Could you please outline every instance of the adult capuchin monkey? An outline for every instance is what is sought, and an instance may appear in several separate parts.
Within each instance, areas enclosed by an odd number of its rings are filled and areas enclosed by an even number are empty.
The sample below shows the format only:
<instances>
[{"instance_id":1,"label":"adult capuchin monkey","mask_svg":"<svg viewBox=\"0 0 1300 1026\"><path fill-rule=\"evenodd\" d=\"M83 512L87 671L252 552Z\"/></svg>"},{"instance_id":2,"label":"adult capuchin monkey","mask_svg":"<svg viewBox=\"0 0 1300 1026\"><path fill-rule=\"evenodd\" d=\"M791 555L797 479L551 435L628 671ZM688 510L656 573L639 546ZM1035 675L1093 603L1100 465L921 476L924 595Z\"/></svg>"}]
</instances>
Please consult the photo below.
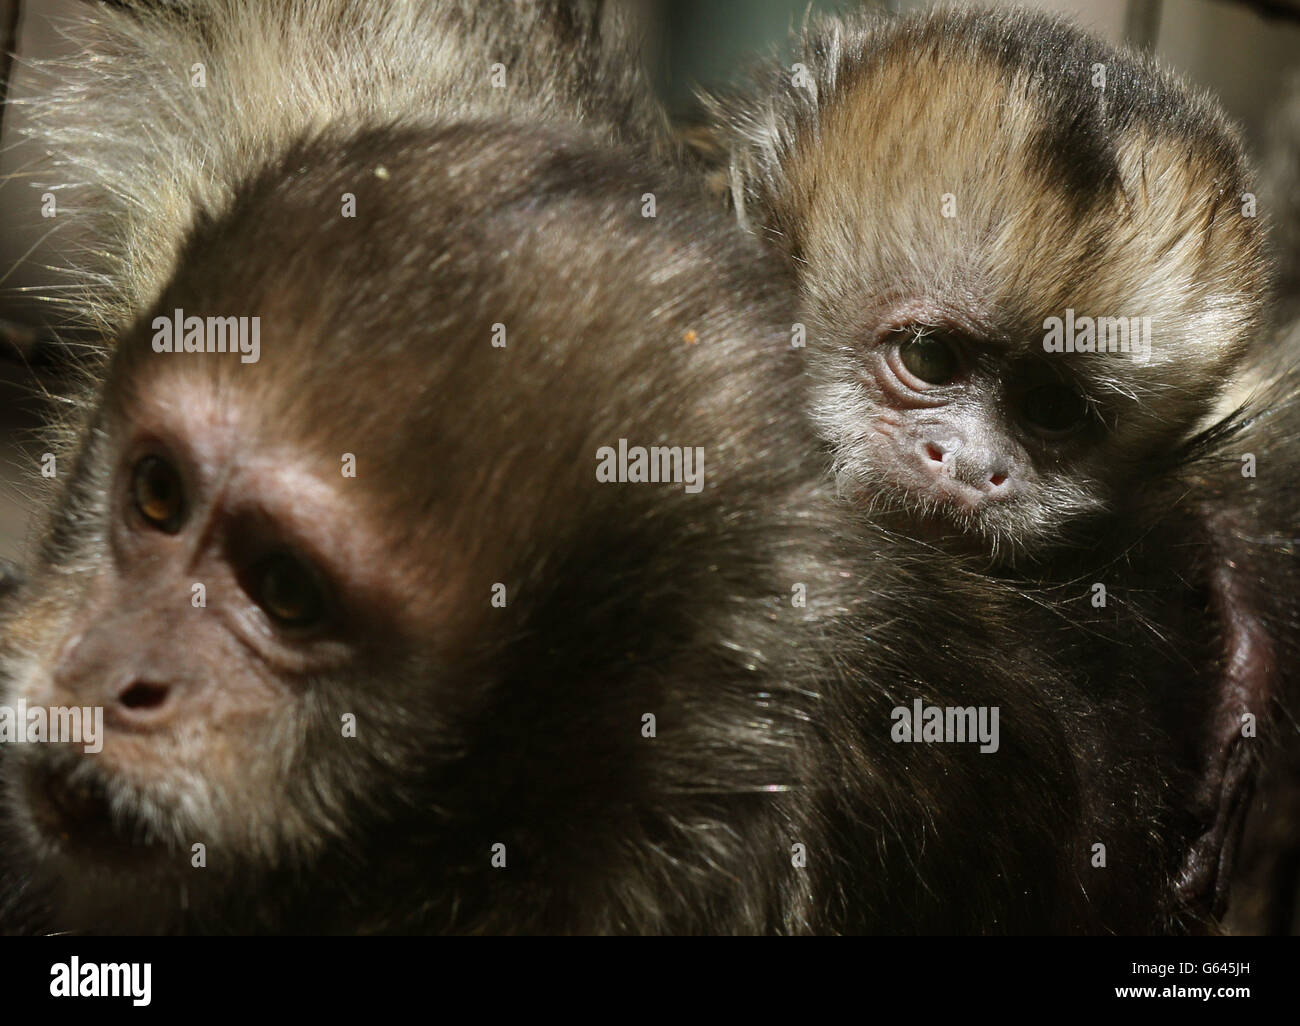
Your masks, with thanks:
<instances>
[{"instance_id":1,"label":"adult capuchin monkey","mask_svg":"<svg viewBox=\"0 0 1300 1026\"><path fill-rule=\"evenodd\" d=\"M27 743L2 744L4 928L13 931L885 932L1160 931L1208 928L1212 902L1178 882L1189 859L1218 864L1203 836L1204 795L1222 791L1222 773L1189 738L1216 728L1222 699L1208 675L1193 687L1163 657L1103 640L1066 664L1055 659L1057 610L930 547L843 513L804 424L788 285L780 268L677 173L618 145L630 130L564 95L594 59L568 5L400 4L317 0L273 5L228 2L95 13L87 58L44 113L41 135L82 190L101 293L93 314L113 335L73 420L51 445L58 467L40 538L4 629L0 673L10 735L21 721ZM103 729L87 740L31 736L45 709L103 711ZM478 94L478 81L503 70L505 94Z\"/></svg>"}]
</instances>

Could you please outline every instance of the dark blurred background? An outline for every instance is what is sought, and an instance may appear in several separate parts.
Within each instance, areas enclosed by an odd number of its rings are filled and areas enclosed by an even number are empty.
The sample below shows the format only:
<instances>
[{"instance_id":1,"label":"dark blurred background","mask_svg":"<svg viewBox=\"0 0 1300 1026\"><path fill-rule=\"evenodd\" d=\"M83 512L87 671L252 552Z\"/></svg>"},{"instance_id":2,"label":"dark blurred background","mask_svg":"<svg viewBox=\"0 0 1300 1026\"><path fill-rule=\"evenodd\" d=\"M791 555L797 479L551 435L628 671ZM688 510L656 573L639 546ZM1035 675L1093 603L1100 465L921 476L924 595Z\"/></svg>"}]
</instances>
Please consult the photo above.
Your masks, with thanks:
<instances>
[{"instance_id":1,"label":"dark blurred background","mask_svg":"<svg viewBox=\"0 0 1300 1026\"><path fill-rule=\"evenodd\" d=\"M1289 68L1300 67L1300 2L1293 0L1253 3L1212 0L1034 0L1021 4L1066 15L1109 40L1147 46L1169 64L1216 93L1253 139L1259 138L1280 80ZM646 0L660 26L660 52L656 61L667 97L678 112L686 109L694 85L721 86L732 80L750 56L781 45L808 10L835 11L864 5L850 0L672 0ZM934 6L921 0L896 0L868 5L902 12Z\"/></svg>"}]
</instances>

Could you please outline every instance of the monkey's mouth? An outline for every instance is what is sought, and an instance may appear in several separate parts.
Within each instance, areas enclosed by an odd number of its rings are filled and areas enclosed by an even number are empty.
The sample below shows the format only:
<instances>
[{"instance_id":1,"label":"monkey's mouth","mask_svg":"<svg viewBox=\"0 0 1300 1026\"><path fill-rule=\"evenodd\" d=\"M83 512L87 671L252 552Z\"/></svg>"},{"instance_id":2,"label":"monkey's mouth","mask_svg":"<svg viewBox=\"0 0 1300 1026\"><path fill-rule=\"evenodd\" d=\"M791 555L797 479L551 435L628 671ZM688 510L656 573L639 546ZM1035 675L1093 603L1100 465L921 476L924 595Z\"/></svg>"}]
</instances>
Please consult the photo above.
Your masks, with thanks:
<instances>
[{"instance_id":1,"label":"monkey's mouth","mask_svg":"<svg viewBox=\"0 0 1300 1026\"><path fill-rule=\"evenodd\" d=\"M908 488L904 515L912 523L911 534L926 541L937 542L968 541L983 547L996 519L987 505L974 504L957 495L934 489Z\"/></svg>"},{"instance_id":2,"label":"monkey's mouth","mask_svg":"<svg viewBox=\"0 0 1300 1026\"><path fill-rule=\"evenodd\" d=\"M975 510L961 503L948 504L934 501L933 493L908 492L905 506L896 511L877 512L877 520L886 523L903 535L957 554L991 560L998 565L1015 563L1023 557L1026 543L1038 543L1042 538L1031 524L1013 521L1006 503L996 507L991 503Z\"/></svg>"},{"instance_id":3,"label":"monkey's mouth","mask_svg":"<svg viewBox=\"0 0 1300 1026\"><path fill-rule=\"evenodd\" d=\"M26 784L27 805L33 822L43 838L69 857L119 867L138 864L161 846L144 819L123 802L114 800L114 789L98 775L72 773L55 766L35 766L28 770Z\"/></svg>"}]
</instances>

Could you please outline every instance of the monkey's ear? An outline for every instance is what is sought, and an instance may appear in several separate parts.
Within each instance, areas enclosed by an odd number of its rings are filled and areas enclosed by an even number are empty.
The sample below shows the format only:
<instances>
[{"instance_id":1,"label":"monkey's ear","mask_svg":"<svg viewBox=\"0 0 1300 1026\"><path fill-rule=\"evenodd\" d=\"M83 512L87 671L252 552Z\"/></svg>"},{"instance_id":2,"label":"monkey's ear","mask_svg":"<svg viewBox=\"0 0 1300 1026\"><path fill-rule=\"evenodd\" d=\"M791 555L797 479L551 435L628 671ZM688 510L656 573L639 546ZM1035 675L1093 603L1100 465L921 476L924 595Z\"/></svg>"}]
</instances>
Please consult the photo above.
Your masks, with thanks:
<instances>
[{"instance_id":1,"label":"monkey's ear","mask_svg":"<svg viewBox=\"0 0 1300 1026\"><path fill-rule=\"evenodd\" d=\"M1200 742L1198 775L1188 795L1199 833L1185 854L1177 884L1180 896L1194 906L1223 912L1240 833L1262 765L1275 767L1294 744L1297 701L1295 667L1300 664L1300 641L1293 625L1300 622L1300 567L1295 558L1294 539L1300 535L1300 520L1290 479L1255 478L1254 465L1290 468L1300 431L1300 377L1290 368L1259 387L1250 401L1192 440L1183 470L1175 475L1180 491L1191 485L1193 523L1177 528L1178 537L1198 538L1200 598L1188 624L1212 640L1197 721L1188 725ZM1242 454L1250 454L1249 474Z\"/></svg>"},{"instance_id":2,"label":"monkey's ear","mask_svg":"<svg viewBox=\"0 0 1300 1026\"><path fill-rule=\"evenodd\" d=\"M1217 920L1226 911L1234 858L1258 775L1257 722L1264 720L1277 692L1278 665L1276 648L1267 631L1262 614L1228 568L1212 568L1211 606L1221 634L1222 662L1209 703L1209 722L1206 726L1201 778L1191 792L1193 810L1202 831L1193 841L1182 862L1175 886L1181 899L1192 907L1207 909Z\"/></svg>"},{"instance_id":3,"label":"monkey's ear","mask_svg":"<svg viewBox=\"0 0 1300 1026\"><path fill-rule=\"evenodd\" d=\"M1176 885L1180 897L1192 907L1206 909L1218 918L1226 909L1236 851L1263 759L1268 758L1271 735L1289 719L1278 715L1279 705L1295 699L1286 693L1298 654L1290 625L1299 622L1300 605L1291 558L1280 551L1276 538L1294 535L1296 518L1290 489L1258 486L1243 474L1239 453L1283 451L1293 445L1295 432L1290 425L1300 418L1293 379L1286 376L1190 442L1186 470L1200 499L1193 505L1194 525L1179 534L1199 536L1202 559L1199 609L1189 610L1193 627L1213 635L1212 662L1202 703L1204 721L1189 725L1200 739L1198 776L1189 792L1190 809L1199 830L1183 859ZM1261 534L1260 525L1272 526L1276 535Z\"/></svg>"}]
</instances>

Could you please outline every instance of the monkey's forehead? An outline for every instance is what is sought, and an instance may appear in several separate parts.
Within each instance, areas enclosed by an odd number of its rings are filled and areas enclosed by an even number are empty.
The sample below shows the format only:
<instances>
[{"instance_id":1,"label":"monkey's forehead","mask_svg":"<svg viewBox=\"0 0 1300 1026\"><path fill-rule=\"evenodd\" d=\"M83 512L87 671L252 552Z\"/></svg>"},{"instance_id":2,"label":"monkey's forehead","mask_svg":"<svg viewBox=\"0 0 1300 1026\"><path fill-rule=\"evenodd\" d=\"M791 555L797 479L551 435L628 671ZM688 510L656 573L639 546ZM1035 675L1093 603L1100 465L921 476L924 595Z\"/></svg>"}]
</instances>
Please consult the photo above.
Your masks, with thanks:
<instances>
[{"instance_id":1,"label":"monkey's forehead","mask_svg":"<svg viewBox=\"0 0 1300 1026\"><path fill-rule=\"evenodd\" d=\"M1261 236L1255 219L1241 216L1242 195L1251 183L1240 139L1214 104L1144 58L1118 50L1062 21L1025 12L946 11L898 20L863 18L819 22L804 43L814 103L776 104L792 142L781 159L780 194L772 200L797 232L835 234L831 218L885 226L874 231L888 249L891 239L963 228L963 245L992 235L1015 258L1038 257L1039 241L1063 250L1085 241L1134 250L1129 259L1154 264L1178 243L1207 234L1224 235L1207 257L1256 259Z\"/></svg>"},{"instance_id":2,"label":"monkey's forehead","mask_svg":"<svg viewBox=\"0 0 1300 1026\"><path fill-rule=\"evenodd\" d=\"M1120 117L1111 89L1091 86L1086 67L1066 67L1045 78L1034 68L1007 70L966 51L940 52L927 61L892 50L845 78L830 97L823 96L817 125L796 141L787 169L797 195L832 171L855 187L886 188L883 204L908 193L938 199L947 192L969 202L975 189L989 206L1001 195L1000 207L1022 206L1029 200L1016 189L1045 189L1056 212L1074 221L1098 209L1159 225L1184 208L1245 186L1247 168L1236 138L1190 94L1169 92L1167 119L1139 116L1136 105ZM1177 131L1179 112L1183 120L1200 119L1203 132ZM1119 81L1133 83L1116 71Z\"/></svg>"},{"instance_id":3,"label":"monkey's forehead","mask_svg":"<svg viewBox=\"0 0 1300 1026\"><path fill-rule=\"evenodd\" d=\"M845 101L861 112L869 109L861 90L875 90L876 98L894 109L895 121L904 122L909 111L943 115L942 127L950 133L961 128L961 111L985 105L996 105L1022 95L1038 116L1029 120L1030 130L1043 136L1044 149L1074 154L1076 165L1060 164L1058 175L1086 184L1096 177L1096 170L1077 166L1089 148L1105 149L1107 142L1134 128L1180 140L1226 169L1236 169L1244 156L1240 136L1208 94L1198 91L1150 57L1112 45L1063 18L1029 10L947 9L887 19L870 14L815 20L803 42L803 58L817 79L815 102L823 111ZM1002 122L1004 134L1015 135L1027 123L1021 111ZM971 68L987 74L972 78Z\"/></svg>"},{"instance_id":4,"label":"monkey's forehead","mask_svg":"<svg viewBox=\"0 0 1300 1026\"><path fill-rule=\"evenodd\" d=\"M306 142L241 191L228 209L204 219L180 253L179 269L158 300L119 345L110 372L110 397L187 406L196 401L238 414L244 439L282 439L336 468L344 451L388 480L408 482L394 493L419 504L514 487L523 495L544 474L593 478L596 451L612 445L707 446L712 486L742 476L748 457L800 432L799 352L791 346L792 297L767 252L679 178L569 132L470 123L449 128L372 131L342 141ZM231 321L252 349L253 318L258 318L256 350L205 351L214 320ZM356 217L342 217L340 195L354 196Z\"/></svg>"}]
</instances>

